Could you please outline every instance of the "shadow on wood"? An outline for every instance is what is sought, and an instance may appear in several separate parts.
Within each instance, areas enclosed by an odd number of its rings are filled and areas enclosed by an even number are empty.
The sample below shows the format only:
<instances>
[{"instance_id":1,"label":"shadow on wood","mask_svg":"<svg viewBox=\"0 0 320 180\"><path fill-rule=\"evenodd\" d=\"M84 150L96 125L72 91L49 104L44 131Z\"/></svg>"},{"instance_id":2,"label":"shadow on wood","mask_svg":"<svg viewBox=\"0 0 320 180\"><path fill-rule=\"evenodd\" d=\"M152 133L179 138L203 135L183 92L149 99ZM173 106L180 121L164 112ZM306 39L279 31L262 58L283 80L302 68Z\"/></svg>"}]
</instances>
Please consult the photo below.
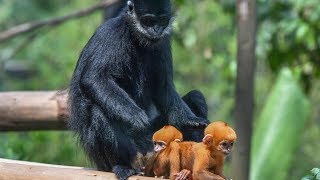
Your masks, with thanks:
<instances>
[{"instance_id":1,"label":"shadow on wood","mask_svg":"<svg viewBox=\"0 0 320 180\"><path fill-rule=\"evenodd\" d=\"M80 167L65 166L37 163L22 161L3 159L0 158L0 180L32 180L36 179L47 180L76 180L80 179L91 180L97 180L101 179L106 180L115 180L117 179L113 173L93 170ZM156 178L138 176L133 176L128 179L131 180L152 180Z\"/></svg>"}]
</instances>

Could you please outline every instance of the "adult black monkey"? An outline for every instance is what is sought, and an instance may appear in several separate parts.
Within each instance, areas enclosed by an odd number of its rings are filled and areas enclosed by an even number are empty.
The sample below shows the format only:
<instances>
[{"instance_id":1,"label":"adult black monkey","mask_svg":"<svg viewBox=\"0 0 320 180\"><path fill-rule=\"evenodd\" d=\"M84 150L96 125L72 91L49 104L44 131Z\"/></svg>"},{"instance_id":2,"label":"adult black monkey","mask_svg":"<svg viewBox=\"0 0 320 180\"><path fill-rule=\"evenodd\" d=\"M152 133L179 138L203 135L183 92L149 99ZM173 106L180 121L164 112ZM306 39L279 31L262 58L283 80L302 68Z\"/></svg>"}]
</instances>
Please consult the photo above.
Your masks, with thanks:
<instances>
[{"instance_id":1,"label":"adult black monkey","mask_svg":"<svg viewBox=\"0 0 320 180\"><path fill-rule=\"evenodd\" d=\"M172 59L170 43L170 35L172 18L170 0L133 0L127 1L127 5L119 15L100 26L84 48L80 56L72 78L69 94L70 114L69 127L76 132L87 154L96 163L98 170L113 171L119 179L124 179L136 173L135 169L140 168L138 163L134 163L138 156L142 156L152 149L151 134L166 124L173 125L181 130L187 138L199 141L204 126L208 124L207 115L207 107L203 95L197 91L190 92L182 100L174 88L172 77ZM199 128L201 133L196 134L188 133L188 128Z\"/></svg>"}]
</instances>

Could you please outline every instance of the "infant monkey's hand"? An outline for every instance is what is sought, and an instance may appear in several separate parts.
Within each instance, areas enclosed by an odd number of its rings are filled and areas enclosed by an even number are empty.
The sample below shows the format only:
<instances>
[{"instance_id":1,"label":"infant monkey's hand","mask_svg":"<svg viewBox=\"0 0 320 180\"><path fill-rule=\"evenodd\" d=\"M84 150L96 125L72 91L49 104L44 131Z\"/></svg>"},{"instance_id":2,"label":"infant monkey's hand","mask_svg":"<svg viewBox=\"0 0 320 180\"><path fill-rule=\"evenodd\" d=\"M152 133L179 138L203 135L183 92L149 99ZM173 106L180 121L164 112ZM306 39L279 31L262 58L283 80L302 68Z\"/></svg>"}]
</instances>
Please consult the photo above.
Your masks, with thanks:
<instances>
[{"instance_id":1,"label":"infant monkey's hand","mask_svg":"<svg viewBox=\"0 0 320 180\"><path fill-rule=\"evenodd\" d=\"M186 169L184 169L180 171L180 172L174 175L176 176L175 180L191 180L191 171Z\"/></svg>"}]
</instances>

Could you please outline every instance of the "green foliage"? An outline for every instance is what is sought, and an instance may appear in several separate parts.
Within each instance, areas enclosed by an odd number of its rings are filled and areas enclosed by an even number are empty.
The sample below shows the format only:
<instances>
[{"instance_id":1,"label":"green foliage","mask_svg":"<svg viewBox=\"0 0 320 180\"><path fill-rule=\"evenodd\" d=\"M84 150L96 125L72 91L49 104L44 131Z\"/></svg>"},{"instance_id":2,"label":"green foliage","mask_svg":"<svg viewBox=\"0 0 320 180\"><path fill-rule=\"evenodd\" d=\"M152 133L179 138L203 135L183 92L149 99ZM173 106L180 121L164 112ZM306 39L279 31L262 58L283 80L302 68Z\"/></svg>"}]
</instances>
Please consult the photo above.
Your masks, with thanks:
<instances>
[{"instance_id":1,"label":"green foliage","mask_svg":"<svg viewBox=\"0 0 320 180\"><path fill-rule=\"evenodd\" d=\"M318 125L314 123L309 121L305 127L305 132L300 135L301 137L301 143L298 150L295 154L295 156L290 172L289 170L290 176L288 179L295 179L298 177L302 177L310 168L315 166L319 166L320 160L318 153L320 149L319 136L320 138L320 129Z\"/></svg>"},{"instance_id":2,"label":"green foliage","mask_svg":"<svg viewBox=\"0 0 320 180\"><path fill-rule=\"evenodd\" d=\"M228 121L232 119L231 115L234 100L233 96L234 92L234 87L229 85L234 82L236 73L235 54L235 33L232 22L232 17L222 10L224 9L217 2L210 0L205 0L201 1L195 0L188 0L181 3L176 13L176 20L174 24L174 34L172 42L175 84L179 92L183 94L192 89L200 89L206 95L209 106L209 117L212 119L224 119Z\"/></svg>"},{"instance_id":3,"label":"green foliage","mask_svg":"<svg viewBox=\"0 0 320 180\"><path fill-rule=\"evenodd\" d=\"M8 28L16 24L31 20L38 20L42 19L47 18L56 11L63 5L70 5L70 1L68 0L42 1L44 0L28 0L24 1L16 0L0 0L0 30L6 28Z\"/></svg>"},{"instance_id":4,"label":"green foliage","mask_svg":"<svg viewBox=\"0 0 320 180\"><path fill-rule=\"evenodd\" d=\"M76 142L76 138L69 132L60 132L42 131L44 132L20 133L0 133L0 140L1 141L0 148L0 157L22 160L49 163L65 165L75 165L82 166L89 165L86 160L81 149Z\"/></svg>"},{"instance_id":5,"label":"green foliage","mask_svg":"<svg viewBox=\"0 0 320 180\"><path fill-rule=\"evenodd\" d=\"M80 20L71 21L51 30L49 29L45 29L40 32L46 32L40 35L42 36L37 38L25 48L15 56L16 59L29 62L36 71L36 75L27 79L28 83L24 84L20 83L21 79L12 78L10 81L4 81L3 85L5 89L26 90L33 90L40 89L47 90L67 88L71 76L79 54L85 44L93 33L96 28L101 22L102 14L95 14L90 16L85 17ZM64 14L74 11L75 7L67 6L64 8L60 7L59 10L55 11L54 15ZM81 6L88 5L88 2L83 0L72 3L73 6ZM34 8L45 8L41 10L47 9L40 4L33 4ZM30 14L35 11L26 7L25 8L31 11ZM5 50L11 50L7 45ZM25 11L15 10L21 13ZM13 1L22 6L19 2ZM32 5L29 1L29 6ZM6 76L5 76L5 78L11 78Z\"/></svg>"},{"instance_id":6,"label":"green foliage","mask_svg":"<svg viewBox=\"0 0 320 180\"><path fill-rule=\"evenodd\" d=\"M257 18L258 22L257 41L256 53L259 60L263 60L267 62L269 66L277 74L282 67L289 67L297 71L301 72L301 81L304 86L305 90L310 91L314 77L319 77L320 73L320 22L320 8L318 0L277 0L275 1L259 0L257 2ZM231 0L225 0L220 2L225 10L235 16L235 1Z\"/></svg>"},{"instance_id":7,"label":"green foliage","mask_svg":"<svg viewBox=\"0 0 320 180\"><path fill-rule=\"evenodd\" d=\"M261 0L259 8L263 10L264 14L260 14L261 23L259 29L258 44L260 44L257 49L257 53L264 57L269 63L271 69L277 72L284 66L289 66L296 70L301 72L302 76L302 80L305 90L310 90L311 82L313 77L318 77L320 72L320 26L320 9L318 0L303 0L273 1L265 1Z\"/></svg>"},{"instance_id":8,"label":"green foliage","mask_svg":"<svg viewBox=\"0 0 320 180\"><path fill-rule=\"evenodd\" d=\"M290 167L290 163L293 161L294 153L299 145L301 137L309 112L309 103L299 86L291 71L285 68L280 74L272 91L254 127L254 132L252 144L251 169L250 179L254 180L273 179L283 180L288 179L288 171Z\"/></svg>"},{"instance_id":9,"label":"green foliage","mask_svg":"<svg viewBox=\"0 0 320 180\"><path fill-rule=\"evenodd\" d=\"M301 180L320 180L320 169L318 168L314 168L311 170L311 174L313 175L308 175L303 177Z\"/></svg>"}]
</instances>

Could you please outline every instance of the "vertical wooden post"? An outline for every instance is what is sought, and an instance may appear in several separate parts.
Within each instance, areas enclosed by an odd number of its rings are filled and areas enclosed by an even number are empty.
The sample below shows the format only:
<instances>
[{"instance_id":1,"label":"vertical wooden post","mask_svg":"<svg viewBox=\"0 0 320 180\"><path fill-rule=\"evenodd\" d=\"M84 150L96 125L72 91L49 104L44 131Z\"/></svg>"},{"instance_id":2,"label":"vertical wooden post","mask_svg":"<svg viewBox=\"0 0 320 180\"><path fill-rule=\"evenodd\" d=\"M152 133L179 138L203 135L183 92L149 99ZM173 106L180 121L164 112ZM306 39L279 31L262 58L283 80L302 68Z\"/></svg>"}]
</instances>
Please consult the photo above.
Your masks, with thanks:
<instances>
[{"instance_id":1,"label":"vertical wooden post","mask_svg":"<svg viewBox=\"0 0 320 180\"><path fill-rule=\"evenodd\" d=\"M237 72L236 87L235 120L235 126L238 138L233 154L232 161L232 178L239 180L249 180L250 154L253 116L254 104L254 82L255 60L256 25L256 0L237 0L237 24L238 28L237 33L237 44L238 48L237 53Z\"/></svg>"}]
</instances>

